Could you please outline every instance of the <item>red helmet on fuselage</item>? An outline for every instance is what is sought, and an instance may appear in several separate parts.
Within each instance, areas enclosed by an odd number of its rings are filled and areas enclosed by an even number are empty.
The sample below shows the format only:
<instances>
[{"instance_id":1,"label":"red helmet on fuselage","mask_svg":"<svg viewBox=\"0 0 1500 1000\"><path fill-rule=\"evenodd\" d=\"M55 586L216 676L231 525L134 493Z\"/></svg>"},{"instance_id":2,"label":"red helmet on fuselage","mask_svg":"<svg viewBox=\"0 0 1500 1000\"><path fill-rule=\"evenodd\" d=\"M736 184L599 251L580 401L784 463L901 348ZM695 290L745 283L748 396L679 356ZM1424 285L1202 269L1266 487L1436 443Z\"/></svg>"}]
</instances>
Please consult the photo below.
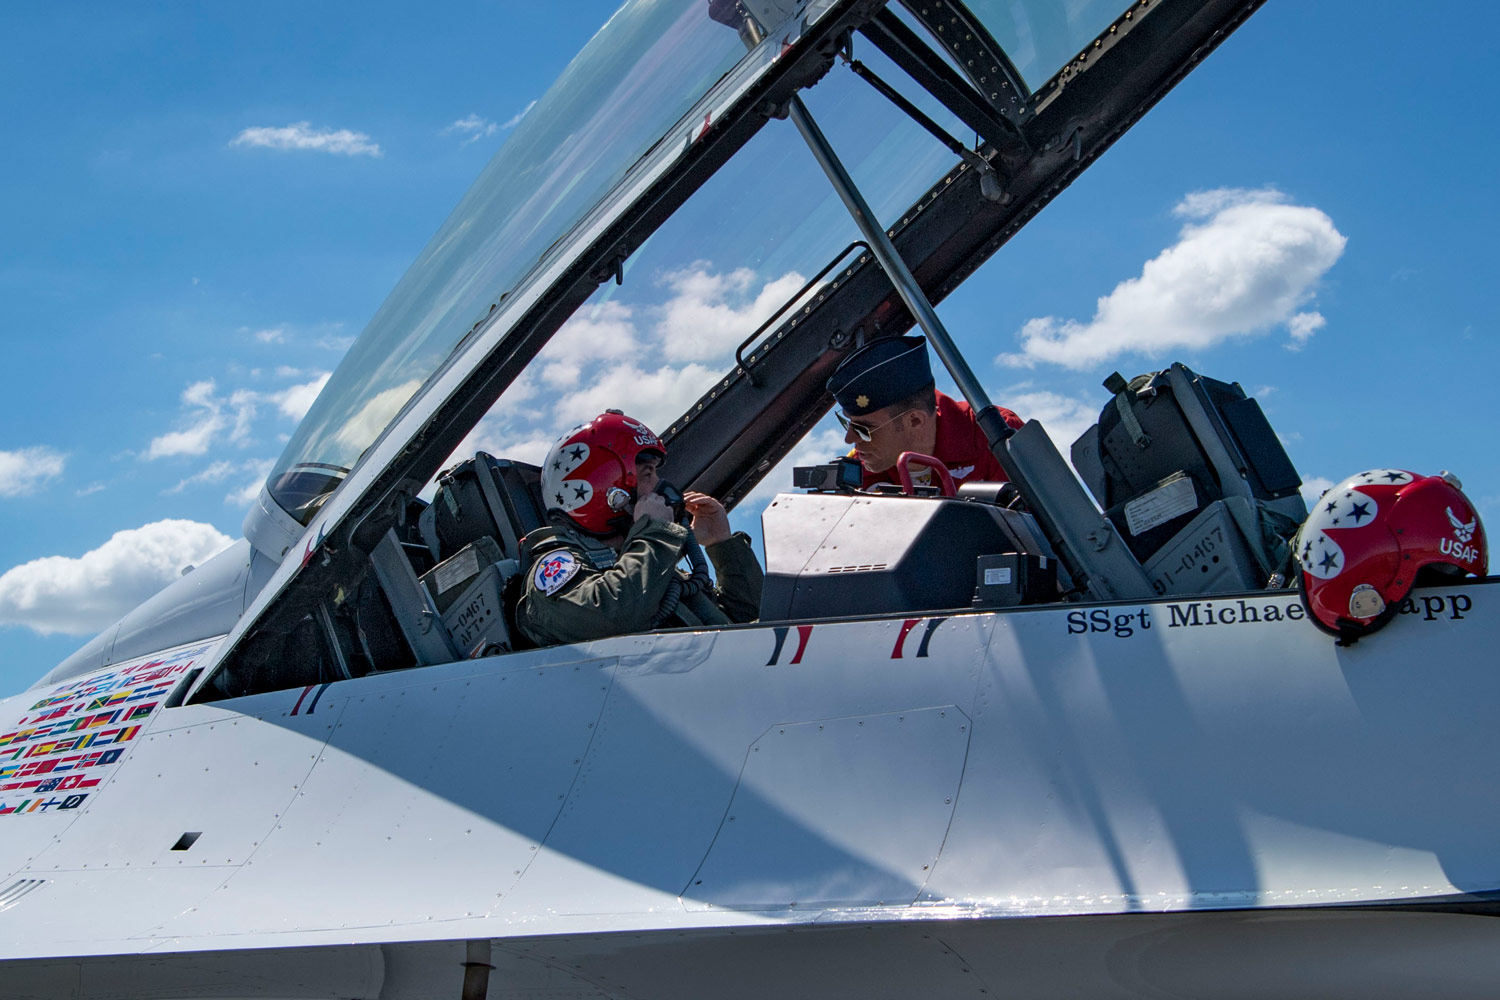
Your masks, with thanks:
<instances>
[{"instance_id":1,"label":"red helmet on fuselage","mask_svg":"<svg viewBox=\"0 0 1500 1000\"><path fill-rule=\"evenodd\" d=\"M608 535L628 528L630 521L629 507L636 490L636 459L646 453L665 459L666 449L650 428L616 410L610 410L573 429L551 448L542 467L541 492L547 508L561 511L583 530L596 535ZM611 490L624 491L612 498Z\"/></svg>"},{"instance_id":2,"label":"red helmet on fuselage","mask_svg":"<svg viewBox=\"0 0 1500 1000\"><path fill-rule=\"evenodd\" d=\"M1476 511L1452 475L1423 476L1400 470L1380 469L1354 475L1330 489L1314 504L1297 537L1295 551L1304 602L1312 619L1320 628L1347 641L1376 630L1390 620L1408 594L1419 571L1432 565L1483 577L1487 571L1487 541Z\"/></svg>"}]
</instances>

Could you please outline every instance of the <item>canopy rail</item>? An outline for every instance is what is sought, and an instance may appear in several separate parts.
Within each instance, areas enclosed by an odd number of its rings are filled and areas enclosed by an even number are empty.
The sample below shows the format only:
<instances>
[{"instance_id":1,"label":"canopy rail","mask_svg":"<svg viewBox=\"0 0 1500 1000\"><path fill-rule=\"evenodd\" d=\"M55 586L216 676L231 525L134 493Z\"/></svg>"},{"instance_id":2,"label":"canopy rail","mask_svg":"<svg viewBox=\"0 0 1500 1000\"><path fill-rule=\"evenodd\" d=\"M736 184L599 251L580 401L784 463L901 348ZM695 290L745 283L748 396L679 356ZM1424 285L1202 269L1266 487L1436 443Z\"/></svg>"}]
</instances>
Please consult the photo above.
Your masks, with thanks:
<instances>
[{"instance_id":1,"label":"canopy rail","mask_svg":"<svg viewBox=\"0 0 1500 1000\"><path fill-rule=\"evenodd\" d=\"M919 35L887 8L858 30L924 89L951 111L1007 162L1023 161L1032 155L1033 149L1018 121L1008 117L985 95L976 90L967 79L921 39ZM1014 84L1008 87L1014 93Z\"/></svg>"},{"instance_id":2,"label":"canopy rail","mask_svg":"<svg viewBox=\"0 0 1500 1000\"><path fill-rule=\"evenodd\" d=\"M901 5L936 38L943 39L958 65L981 96L986 96L991 107L1003 116L1018 125L1028 118L1033 95L1009 56L984 25L964 4L955 0L901 0Z\"/></svg>"}]
</instances>

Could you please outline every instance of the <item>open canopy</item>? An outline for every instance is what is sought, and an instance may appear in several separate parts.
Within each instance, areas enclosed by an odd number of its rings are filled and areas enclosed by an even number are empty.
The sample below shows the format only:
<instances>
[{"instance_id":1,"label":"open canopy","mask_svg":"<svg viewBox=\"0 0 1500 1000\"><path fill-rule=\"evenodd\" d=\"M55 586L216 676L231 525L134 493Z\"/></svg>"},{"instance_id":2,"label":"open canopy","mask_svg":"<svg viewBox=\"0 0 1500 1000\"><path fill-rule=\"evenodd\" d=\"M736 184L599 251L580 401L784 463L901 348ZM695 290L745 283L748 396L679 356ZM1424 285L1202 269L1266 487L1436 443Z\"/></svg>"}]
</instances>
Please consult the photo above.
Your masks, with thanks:
<instances>
[{"instance_id":1,"label":"open canopy","mask_svg":"<svg viewBox=\"0 0 1500 1000\"><path fill-rule=\"evenodd\" d=\"M616 369L606 405L673 404L652 418L670 447L673 481L737 501L828 411L824 380L850 345L909 328L911 317L784 116L799 92L839 150L929 301L939 301L1044 206L1260 3L1254 0L1064 0L905 0L887 5L879 0L636 0L616 14L537 103L379 310L322 392L270 475L265 504L246 521L269 515L306 526L305 536L237 626L225 651L276 601L300 613L375 545L492 406L515 411L550 393L554 421L603 408L580 384L603 354ZM658 285L687 291L717 282L752 294L743 309L765 323L745 339L742 323L716 323L714 308L674 319L668 304L656 303L653 335L611 334L611 321L647 308L631 297L637 266ZM534 370L527 369L564 325L580 316L594 333L582 338L576 323ZM523 444L512 427L491 451Z\"/></svg>"},{"instance_id":2,"label":"open canopy","mask_svg":"<svg viewBox=\"0 0 1500 1000\"><path fill-rule=\"evenodd\" d=\"M386 300L349 352L288 444L269 479L270 496L304 525L408 403L419 397L465 338L491 319L520 284L560 254L584 248L566 238L596 209L622 197L622 179L650 153L686 155L685 140L701 122L687 115L737 64L760 73L770 68L726 23L753 16L737 4L631 0L603 27L528 114ZM916 72L977 122L974 132L1018 136L1015 125L1036 116L1047 81L1121 15L1119 0L988 0L977 3L911 3L909 11L882 11L863 28L879 47ZM929 187L948 164L914 171L909 148L885 143L866 166L873 176L904 186ZM773 4L750 5L765 19L786 13ZM893 123L889 116L862 125L889 135ZM796 13L798 20L816 17L825 3ZM936 39L948 44L939 63L930 44ZM783 26L752 21L761 35Z\"/></svg>"}]
</instances>

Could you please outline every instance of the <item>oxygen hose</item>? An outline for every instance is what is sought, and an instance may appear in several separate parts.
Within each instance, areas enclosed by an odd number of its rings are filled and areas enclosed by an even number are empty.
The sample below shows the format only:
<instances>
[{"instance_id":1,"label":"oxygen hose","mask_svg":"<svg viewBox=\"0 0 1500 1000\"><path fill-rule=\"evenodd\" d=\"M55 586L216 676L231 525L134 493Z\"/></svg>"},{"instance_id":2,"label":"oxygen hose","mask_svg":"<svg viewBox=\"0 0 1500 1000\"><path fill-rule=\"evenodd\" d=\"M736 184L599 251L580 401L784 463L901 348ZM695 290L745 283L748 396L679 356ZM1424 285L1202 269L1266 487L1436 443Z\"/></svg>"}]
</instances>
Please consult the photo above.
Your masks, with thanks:
<instances>
[{"instance_id":1,"label":"oxygen hose","mask_svg":"<svg viewBox=\"0 0 1500 1000\"><path fill-rule=\"evenodd\" d=\"M708 561L701 546L690 531L682 552L692 569L686 578L676 574L669 583L660 605L650 621L651 628L660 627L676 612L682 601L708 592L712 586L708 568Z\"/></svg>"},{"instance_id":2,"label":"oxygen hose","mask_svg":"<svg viewBox=\"0 0 1500 1000\"><path fill-rule=\"evenodd\" d=\"M712 585L708 559L690 528L691 516L686 512L681 492L674 485L662 480L655 489L672 507L678 524L688 527L688 535L683 547L682 554L688 561L691 570L686 578L674 575L650 624L652 628L660 627L676 612L682 601L708 592Z\"/></svg>"}]
</instances>

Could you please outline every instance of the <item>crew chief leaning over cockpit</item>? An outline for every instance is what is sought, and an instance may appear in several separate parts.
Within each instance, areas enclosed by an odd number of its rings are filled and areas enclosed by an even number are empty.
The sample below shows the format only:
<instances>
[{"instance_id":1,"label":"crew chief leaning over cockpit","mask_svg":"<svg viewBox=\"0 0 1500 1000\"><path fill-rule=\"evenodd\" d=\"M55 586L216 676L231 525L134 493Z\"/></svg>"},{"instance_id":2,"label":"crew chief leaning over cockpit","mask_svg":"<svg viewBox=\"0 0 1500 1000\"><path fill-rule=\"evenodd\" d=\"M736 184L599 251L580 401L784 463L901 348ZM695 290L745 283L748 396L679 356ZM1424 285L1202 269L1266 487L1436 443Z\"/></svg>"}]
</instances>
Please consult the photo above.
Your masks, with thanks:
<instances>
[{"instance_id":1,"label":"crew chief leaning over cockpit","mask_svg":"<svg viewBox=\"0 0 1500 1000\"><path fill-rule=\"evenodd\" d=\"M755 620L759 610L762 572L746 535L730 533L727 513L720 501L699 492L682 496L692 528L674 522L672 507L657 492L659 463L665 458L665 447L646 426L612 409L570 432L551 448L542 471L542 491L552 525L529 533L521 545L522 564L526 566L524 592L516 612L517 626L537 645L577 642L662 627L728 624ZM702 553L712 562L720 587L710 585ZM688 575L676 567L685 556L695 565Z\"/></svg>"},{"instance_id":2,"label":"crew chief leaning over cockpit","mask_svg":"<svg viewBox=\"0 0 1500 1000\"><path fill-rule=\"evenodd\" d=\"M913 336L876 339L848 356L829 379L826 387L840 405L837 415L863 469L863 486L897 482L896 463L903 451L931 455L944 463L957 484L976 481L1003 482L1007 480L968 404L936 391L924 338ZM928 486L931 477L928 469L912 462L913 483ZM1011 409L996 407L1008 426L1019 429L1023 422Z\"/></svg>"}]
</instances>

